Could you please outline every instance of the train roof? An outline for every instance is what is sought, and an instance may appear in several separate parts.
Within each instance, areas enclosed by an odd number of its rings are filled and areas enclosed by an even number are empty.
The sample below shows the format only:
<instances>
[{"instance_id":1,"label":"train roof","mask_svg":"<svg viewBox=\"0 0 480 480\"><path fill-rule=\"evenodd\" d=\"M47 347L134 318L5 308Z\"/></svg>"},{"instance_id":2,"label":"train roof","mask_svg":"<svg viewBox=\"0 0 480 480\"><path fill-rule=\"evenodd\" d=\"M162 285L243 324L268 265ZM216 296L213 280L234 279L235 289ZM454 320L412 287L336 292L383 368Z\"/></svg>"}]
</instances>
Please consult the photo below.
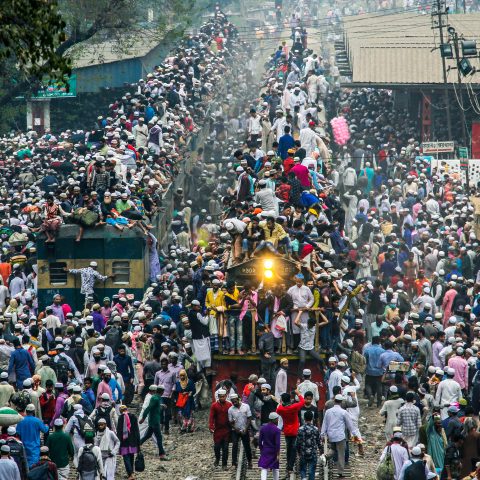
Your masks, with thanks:
<instances>
[{"instance_id":1,"label":"train roof","mask_svg":"<svg viewBox=\"0 0 480 480\"><path fill-rule=\"evenodd\" d=\"M43 236L37 237L37 246L38 258L52 260L52 258L61 259L71 258L80 259L85 259L101 257L111 259L118 259L139 258L143 257L146 246L146 239L142 232L137 229L125 229L121 231L110 226L106 226L85 229L83 237L80 242L76 242L75 239L78 233L78 225L62 225L55 243L46 243Z\"/></svg>"},{"instance_id":2,"label":"train roof","mask_svg":"<svg viewBox=\"0 0 480 480\"><path fill-rule=\"evenodd\" d=\"M127 238L145 238L144 234L139 230L126 228L122 231L121 231L110 225L104 225L104 226L93 228L85 228L82 239L97 239L114 238L118 239ZM59 234L56 241L62 241L62 239L68 239L75 238L78 233L78 225L74 224L65 224L60 227Z\"/></svg>"}]
</instances>

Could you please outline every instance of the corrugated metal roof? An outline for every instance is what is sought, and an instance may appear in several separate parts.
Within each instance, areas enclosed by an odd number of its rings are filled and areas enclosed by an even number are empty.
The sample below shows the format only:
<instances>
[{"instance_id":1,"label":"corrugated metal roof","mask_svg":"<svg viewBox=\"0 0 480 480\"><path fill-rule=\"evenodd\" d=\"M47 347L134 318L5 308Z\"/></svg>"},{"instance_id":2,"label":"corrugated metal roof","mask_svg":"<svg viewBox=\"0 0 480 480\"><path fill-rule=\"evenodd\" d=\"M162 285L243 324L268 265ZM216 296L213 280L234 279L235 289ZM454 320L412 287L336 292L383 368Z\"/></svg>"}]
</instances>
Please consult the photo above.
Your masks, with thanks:
<instances>
[{"instance_id":1,"label":"corrugated metal roof","mask_svg":"<svg viewBox=\"0 0 480 480\"><path fill-rule=\"evenodd\" d=\"M75 69L87 67L100 64L104 64L136 58L143 57L157 46L165 37L165 32L161 33L153 29L144 29L141 31L137 31L133 33L125 33L121 37L113 39L104 39L104 33L100 32L87 41L75 45L66 52L73 59L73 65Z\"/></svg>"},{"instance_id":2,"label":"corrugated metal roof","mask_svg":"<svg viewBox=\"0 0 480 480\"><path fill-rule=\"evenodd\" d=\"M432 29L432 16L409 12L395 15L380 15L376 14L344 18L344 39L351 69L353 73L352 82L362 84L432 84L443 83L442 64L439 49L431 50L439 46L439 36L438 29ZM450 15L447 22L467 39L476 40L480 49L480 13L462 15ZM453 83L457 76L455 70L451 70L446 78ZM478 58L468 59L480 71L480 62ZM480 74L473 78L474 83L480 83ZM455 66L453 60L447 60L447 65ZM445 37L449 36L445 29Z\"/></svg>"}]
</instances>

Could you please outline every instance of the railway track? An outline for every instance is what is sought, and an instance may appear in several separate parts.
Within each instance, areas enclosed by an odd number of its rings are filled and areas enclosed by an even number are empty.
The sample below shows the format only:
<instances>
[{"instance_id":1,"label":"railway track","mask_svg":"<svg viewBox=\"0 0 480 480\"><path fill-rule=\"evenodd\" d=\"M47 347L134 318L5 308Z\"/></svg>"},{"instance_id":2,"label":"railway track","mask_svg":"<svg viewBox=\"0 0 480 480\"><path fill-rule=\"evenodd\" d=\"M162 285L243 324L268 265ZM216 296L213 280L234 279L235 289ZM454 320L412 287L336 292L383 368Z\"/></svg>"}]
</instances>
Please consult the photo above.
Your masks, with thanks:
<instances>
[{"instance_id":1,"label":"railway track","mask_svg":"<svg viewBox=\"0 0 480 480\"><path fill-rule=\"evenodd\" d=\"M253 468L249 469L246 457L244 451L242 444L239 451L239 458L241 459L237 468L233 470L232 469L225 471L219 470L211 477L215 480L259 480L259 469L256 465L259 453L257 448L257 457L253 461ZM338 471L336 465L331 458L327 460L323 455L318 459L315 477L321 480L332 480L338 477ZM298 469L298 464L296 465L294 474L288 478L286 471L286 449L284 436L282 434L281 439L280 466L280 479L295 480L301 480ZM350 479L352 474L350 465L348 463L345 468L345 476Z\"/></svg>"}]
</instances>

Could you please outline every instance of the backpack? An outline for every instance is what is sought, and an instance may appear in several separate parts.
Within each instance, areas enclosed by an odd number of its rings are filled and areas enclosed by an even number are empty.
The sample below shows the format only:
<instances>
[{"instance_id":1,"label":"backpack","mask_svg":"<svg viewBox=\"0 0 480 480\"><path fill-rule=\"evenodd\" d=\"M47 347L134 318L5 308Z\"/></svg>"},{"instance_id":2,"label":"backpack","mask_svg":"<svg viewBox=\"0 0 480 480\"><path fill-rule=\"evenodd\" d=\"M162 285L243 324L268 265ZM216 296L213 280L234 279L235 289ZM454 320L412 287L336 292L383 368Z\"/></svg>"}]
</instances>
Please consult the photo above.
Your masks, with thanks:
<instances>
[{"instance_id":1,"label":"backpack","mask_svg":"<svg viewBox=\"0 0 480 480\"><path fill-rule=\"evenodd\" d=\"M9 243L12 245L24 245L28 242L28 238L27 234L15 232L9 238Z\"/></svg>"},{"instance_id":2,"label":"backpack","mask_svg":"<svg viewBox=\"0 0 480 480\"><path fill-rule=\"evenodd\" d=\"M98 420L102 418L105 419L108 428L112 428L111 422L111 418L110 414L112 410L113 406L109 406L105 411L102 406L96 409L95 423L96 425L98 424Z\"/></svg>"},{"instance_id":3,"label":"backpack","mask_svg":"<svg viewBox=\"0 0 480 480\"><path fill-rule=\"evenodd\" d=\"M89 415L92 413L93 409L93 407L90 401L87 397L82 394L82 397L79 403L82 405L84 413L87 415Z\"/></svg>"},{"instance_id":4,"label":"backpack","mask_svg":"<svg viewBox=\"0 0 480 480\"><path fill-rule=\"evenodd\" d=\"M107 332L105 336L105 344L111 347L114 353L115 352L116 352L121 342L121 334L119 329L115 327L111 327Z\"/></svg>"},{"instance_id":5,"label":"backpack","mask_svg":"<svg viewBox=\"0 0 480 480\"><path fill-rule=\"evenodd\" d=\"M376 476L377 480L394 480L394 476L395 468L393 460L391 453L391 447L389 446L386 453L385 457L382 461L378 466L376 472Z\"/></svg>"},{"instance_id":6,"label":"backpack","mask_svg":"<svg viewBox=\"0 0 480 480\"><path fill-rule=\"evenodd\" d=\"M406 297L404 295L400 294L397 298L397 305L401 313L406 313L410 311L411 309L411 305L408 301Z\"/></svg>"},{"instance_id":7,"label":"backpack","mask_svg":"<svg viewBox=\"0 0 480 480\"><path fill-rule=\"evenodd\" d=\"M55 371L58 380L63 382L67 380L68 380L68 374L70 367L70 366L67 360L61 357L59 357L57 362L52 362L51 368Z\"/></svg>"},{"instance_id":8,"label":"backpack","mask_svg":"<svg viewBox=\"0 0 480 480\"><path fill-rule=\"evenodd\" d=\"M61 414L67 421L70 419L74 412L74 403L73 403L66 401L64 404Z\"/></svg>"},{"instance_id":9,"label":"backpack","mask_svg":"<svg viewBox=\"0 0 480 480\"><path fill-rule=\"evenodd\" d=\"M92 447L88 445L84 445L82 455L79 457L77 471L81 474L96 473L98 470L98 463L96 457L92 451Z\"/></svg>"},{"instance_id":10,"label":"backpack","mask_svg":"<svg viewBox=\"0 0 480 480\"><path fill-rule=\"evenodd\" d=\"M366 361L365 357L358 352L354 350L352 353L350 361L352 370L356 373L358 373L362 374L365 372L366 368Z\"/></svg>"},{"instance_id":11,"label":"backpack","mask_svg":"<svg viewBox=\"0 0 480 480\"><path fill-rule=\"evenodd\" d=\"M18 392L17 392L12 395L11 402L16 407L18 411L22 411L25 410L26 406L31 403L31 397L28 391L23 390Z\"/></svg>"},{"instance_id":12,"label":"backpack","mask_svg":"<svg viewBox=\"0 0 480 480\"><path fill-rule=\"evenodd\" d=\"M13 440L7 440L7 444L10 448L10 455L17 465L20 472L21 478L25 478L25 474L27 473L27 466L24 462L25 451L23 445L19 441Z\"/></svg>"},{"instance_id":13,"label":"backpack","mask_svg":"<svg viewBox=\"0 0 480 480\"><path fill-rule=\"evenodd\" d=\"M93 227L97 223L98 219L98 214L92 211L82 207L74 211L72 218L77 223L79 223L85 227Z\"/></svg>"},{"instance_id":14,"label":"backpack","mask_svg":"<svg viewBox=\"0 0 480 480\"><path fill-rule=\"evenodd\" d=\"M76 417L78 421L79 425L78 434L84 439L88 431L95 432L95 427L93 422L90 418L85 415L84 417Z\"/></svg>"},{"instance_id":15,"label":"backpack","mask_svg":"<svg viewBox=\"0 0 480 480\"><path fill-rule=\"evenodd\" d=\"M28 471L27 478L29 480L55 480L55 474L49 470L49 462L45 461L39 465L35 466Z\"/></svg>"}]
</instances>

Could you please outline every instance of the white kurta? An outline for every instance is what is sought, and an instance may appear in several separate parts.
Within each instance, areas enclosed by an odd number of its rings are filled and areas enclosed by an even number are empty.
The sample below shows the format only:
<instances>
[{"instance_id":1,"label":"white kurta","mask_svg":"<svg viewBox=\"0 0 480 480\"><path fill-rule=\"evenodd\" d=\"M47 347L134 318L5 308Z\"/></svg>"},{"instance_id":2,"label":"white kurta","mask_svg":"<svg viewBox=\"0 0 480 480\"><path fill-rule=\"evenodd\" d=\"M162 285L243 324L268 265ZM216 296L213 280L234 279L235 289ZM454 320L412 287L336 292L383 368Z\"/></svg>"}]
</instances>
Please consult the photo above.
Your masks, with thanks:
<instances>
[{"instance_id":1,"label":"white kurta","mask_svg":"<svg viewBox=\"0 0 480 480\"><path fill-rule=\"evenodd\" d=\"M294 305L294 310L297 310L303 308L309 308L313 305L314 301L313 295L311 291L307 286L303 285L300 287L293 285L288 291L292 298ZM300 334L300 330L298 326L293 323L297 315L295 311L291 314L292 324L292 334ZM309 316L309 312L303 312L300 319L302 324L307 324Z\"/></svg>"},{"instance_id":2,"label":"white kurta","mask_svg":"<svg viewBox=\"0 0 480 480\"><path fill-rule=\"evenodd\" d=\"M101 451L106 480L114 480L117 460L117 456L120 446L120 441L113 431L112 431L107 427L104 432L98 431L95 438L95 445L99 447Z\"/></svg>"},{"instance_id":3,"label":"white kurta","mask_svg":"<svg viewBox=\"0 0 480 480\"><path fill-rule=\"evenodd\" d=\"M80 426L79 422L77 418L79 416L83 418L85 415L83 411L81 412L75 412L69 420L65 428L65 433L73 434L73 438L72 440L74 448L74 457L73 462L75 467L78 467L78 462L80 449L85 445L85 440L81 436L79 432Z\"/></svg>"},{"instance_id":4,"label":"white kurta","mask_svg":"<svg viewBox=\"0 0 480 480\"><path fill-rule=\"evenodd\" d=\"M380 415L386 415L386 421L384 429L387 441L391 440L393 433L393 429L397 424L397 413L400 407L404 404L404 400L401 398L385 401L380 411Z\"/></svg>"},{"instance_id":5,"label":"white kurta","mask_svg":"<svg viewBox=\"0 0 480 480\"><path fill-rule=\"evenodd\" d=\"M441 411L441 416L442 420L448 417L447 409L449 405L460 400L463 396L460 386L455 380L448 378L441 381L438 385L435 398L435 402L437 406L443 407Z\"/></svg>"},{"instance_id":6,"label":"white kurta","mask_svg":"<svg viewBox=\"0 0 480 480\"><path fill-rule=\"evenodd\" d=\"M335 369L330 375L328 381L329 399L333 399L334 398L333 389L335 386L341 386L341 377L343 376L343 372L337 369Z\"/></svg>"},{"instance_id":7,"label":"white kurta","mask_svg":"<svg viewBox=\"0 0 480 480\"><path fill-rule=\"evenodd\" d=\"M299 139L301 143L302 148L306 149L306 155L309 156L315 151L319 137L311 128L308 127L301 130Z\"/></svg>"},{"instance_id":8,"label":"white kurta","mask_svg":"<svg viewBox=\"0 0 480 480\"><path fill-rule=\"evenodd\" d=\"M403 466L405 462L409 460L409 454L407 449L400 445L396 443L392 444L390 449L392 458L394 463L395 470L394 475L394 480L398 480ZM386 454L388 450L388 447L385 447L380 458L380 462L384 459Z\"/></svg>"},{"instance_id":9,"label":"white kurta","mask_svg":"<svg viewBox=\"0 0 480 480\"><path fill-rule=\"evenodd\" d=\"M360 388L360 384L359 382L355 377L354 381L355 385L349 385L342 390L342 395L346 396L348 395L352 399L357 398L357 406L353 407L346 408L346 409L350 416L352 423L353 427L352 434L360 439L362 438L359 429L358 423L360 415L360 408L358 402L358 397L356 397L356 393Z\"/></svg>"},{"instance_id":10,"label":"white kurta","mask_svg":"<svg viewBox=\"0 0 480 480\"><path fill-rule=\"evenodd\" d=\"M287 372L282 368L280 368L277 374L275 384L275 397L280 400L281 394L288 392L287 391Z\"/></svg>"}]
</instances>

